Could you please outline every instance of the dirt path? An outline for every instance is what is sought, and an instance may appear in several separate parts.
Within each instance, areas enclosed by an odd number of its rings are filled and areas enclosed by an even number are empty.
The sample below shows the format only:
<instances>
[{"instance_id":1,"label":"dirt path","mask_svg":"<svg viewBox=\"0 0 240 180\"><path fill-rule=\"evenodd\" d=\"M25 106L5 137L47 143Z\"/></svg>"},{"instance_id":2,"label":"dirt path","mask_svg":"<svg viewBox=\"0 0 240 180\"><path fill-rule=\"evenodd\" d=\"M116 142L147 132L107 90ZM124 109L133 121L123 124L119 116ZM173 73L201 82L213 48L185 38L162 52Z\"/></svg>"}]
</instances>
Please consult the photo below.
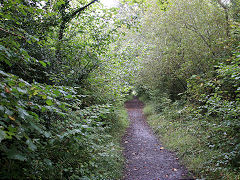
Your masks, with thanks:
<instances>
[{"instance_id":1,"label":"dirt path","mask_svg":"<svg viewBox=\"0 0 240 180\"><path fill-rule=\"evenodd\" d=\"M151 129L146 122L144 116L142 112L143 104L136 98L127 102L125 105L127 109L130 120L130 126L128 129L126 134L123 139L124 155L126 159L125 172L124 180L170 180L189 179L187 178L183 178L187 172L185 168L180 165L174 153L164 149L161 144L153 134Z\"/></svg>"}]
</instances>

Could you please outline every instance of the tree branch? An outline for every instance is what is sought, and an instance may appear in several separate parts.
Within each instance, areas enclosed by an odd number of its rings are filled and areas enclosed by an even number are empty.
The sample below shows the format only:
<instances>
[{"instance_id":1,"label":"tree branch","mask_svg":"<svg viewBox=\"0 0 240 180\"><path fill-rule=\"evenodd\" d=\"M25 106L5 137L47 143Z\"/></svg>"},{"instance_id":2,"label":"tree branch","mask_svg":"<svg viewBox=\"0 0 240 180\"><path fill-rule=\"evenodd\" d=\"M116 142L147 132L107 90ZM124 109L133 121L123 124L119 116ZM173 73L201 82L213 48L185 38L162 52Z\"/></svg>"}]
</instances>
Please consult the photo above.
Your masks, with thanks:
<instances>
[{"instance_id":1,"label":"tree branch","mask_svg":"<svg viewBox=\"0 0 240 180\"><path fill-rule=\"evenodd\" d=\"M225 13L226 27L226 34L229 39L230 35L230 31L229 18L229 11L228 13L229 9L229 6L223 3L222 0L218 0L219 5L223 8Z\"/></svg>"},{"instance_id":2,"label":"tree branch","mask_svg":"<svg viewBox=\"0 0 240 180\"><path fill-rule=\"evenodd\" d=\"M86 5L82 7L79 8L73 12L69 15L68 16L66 21L68 22L69 21L73 18L79 13L84 10L89 6L94 3L98 1L99 0L94 0L92 1Z\"/></svg>"},{"instance_id":3,"label":"tree branch","mask_svg":"<svg viewBox=\"0 0 240 180\"><path fill-rule=\"evenodd\" d=\"M2 31L8 34L12 34L11 35L19 37L26 40L26 37L19 35L9 31L2 28L0 28L0 31Z\"/></svg>"},{"instance_id":4,"label":"tree branch","mask_svg":"<svg viewBox=\"0 0 240 180\"><path fill-rule=\"evenodd\" d=\"M228 6L223 3L222 0L218 0L219 5L224 9L228 9Z\"/></svg>"},{"instance_id":5,"label":"tree branch","mask_svg":"<svg viewBox=\"0 0 240 180\"><path fill-rule=\"evenodd\" d=\"M65 17L62 13L63 18L62 16L62 22L60 26L59 37L58 39L61 40L63 39L63 35L66 25L67 24L78 14L83 11L92 4L98 1L99 0L94 0L84 6L79 8L73 12L68 14Z\"/></svg>"},{"instance_id":6,"label":"tree branch","mask_svg":"<svg viewBox=\"0 0 240 180\"><path fill-rule=\"evenodd\" d=\"M84 6L77 9L73 12L71 13L67 13L69 14L65 15L65 10L66 6L63 6L61 12L62 18L62 22L61 22L59 31L58 38L59 41L57 45L56 56L59 61L60 62L62 58L61 56L60 45L61 42L64 36L64 32L67 24L78 14L83 11L92 4L98 1L99 0L94 0Z\"/></svg>"},{"instance_id":7,"label":"tree branch","mask_svg":"<svg viewBox=\"0 0 240 180\"><path fill-rule=\"evenodd\" d=\"M211 42L208 42L204 36L199 32L197 28L191 25L186 23L187 22L184 22L185 28L194 32L200 37L207 46L213 55L215 55L215 54L212 49Z\"/></svg>"}]
</instances>

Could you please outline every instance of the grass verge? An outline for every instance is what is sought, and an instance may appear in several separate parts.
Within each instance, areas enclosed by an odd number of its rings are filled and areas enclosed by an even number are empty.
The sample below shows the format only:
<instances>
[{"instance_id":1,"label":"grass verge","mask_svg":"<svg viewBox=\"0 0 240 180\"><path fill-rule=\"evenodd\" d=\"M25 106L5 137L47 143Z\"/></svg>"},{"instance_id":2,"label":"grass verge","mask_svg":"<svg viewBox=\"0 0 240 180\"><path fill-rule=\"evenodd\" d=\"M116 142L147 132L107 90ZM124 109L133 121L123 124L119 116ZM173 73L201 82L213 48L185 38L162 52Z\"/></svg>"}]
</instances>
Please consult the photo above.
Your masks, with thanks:
<instances>
[{"instance_id":1,"label":"grass verge","mask_svg":"<svg viewBox=\"0 0 240 180\"><path fill-rule=\"evenodd\" d=\"M111 161L105 159L105 163L102 163L102 167L99 169L103 168L105 172L107 169L110 174L106 178L113 179L121 179L123 175L124 158L123 156L121 143L122 137L125 133L126 129L129 125L128 116L126 109L122 107L115 110L115 116L113 119L112 126L110 130L109 134L111 138L109 142L108 140L106 146L108 146L106 154L111 157Z\"/></svg>"},{"instance_id":2,"label":"grass verge","mask_svg":"<svg viewBox=\"0 0 240 180\"><path fill-rule=\"evenodd\" d=\"M219 160L218 157L222 156L221 150L209 148L208 139L211 135L211 129L206 130L202 125L201 121L195 120L190 120L185 117L187 112L183 112L184 108L176 108L176 106L172 106L166 107L160 113L156 113L155 108L155 104L151 103L148 103L143 110L149 124L153 129L156 134L158 135L165 147L173 151L175 151L182 162L188 169L188 170L194 174L196 179L210 179L239 180L240 178L239 173L234 172L229 169L225 168L219 168L218 164Z\"/></svg>"}]
</instances>

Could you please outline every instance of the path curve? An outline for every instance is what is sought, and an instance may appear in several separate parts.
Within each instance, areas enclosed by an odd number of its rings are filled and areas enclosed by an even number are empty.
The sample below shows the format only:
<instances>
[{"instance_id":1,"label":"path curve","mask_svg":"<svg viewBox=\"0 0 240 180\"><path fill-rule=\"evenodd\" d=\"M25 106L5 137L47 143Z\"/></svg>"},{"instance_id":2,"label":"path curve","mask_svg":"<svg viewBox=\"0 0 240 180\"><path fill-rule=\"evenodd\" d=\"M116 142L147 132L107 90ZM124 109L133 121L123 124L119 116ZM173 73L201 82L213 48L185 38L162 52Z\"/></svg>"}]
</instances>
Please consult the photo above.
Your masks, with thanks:
<instances>
[{"instance_id":1,"label":"path curve","mask_svg":"<svg viewBox=\"0 0 240 180\"><path fill-rule=\"evenodd\" d=\"M127 130L126 134L123 139L124 154L126 161L123 180L178 180L183 178L187 173L186 169L180 165L175 154L169 151L164 149L161 144L154 135L151 129L146 122L142 111L143 103L136 98L125 103L125 107L127 108L130 121L130 126Z\"/></svg>"}]
</instances>

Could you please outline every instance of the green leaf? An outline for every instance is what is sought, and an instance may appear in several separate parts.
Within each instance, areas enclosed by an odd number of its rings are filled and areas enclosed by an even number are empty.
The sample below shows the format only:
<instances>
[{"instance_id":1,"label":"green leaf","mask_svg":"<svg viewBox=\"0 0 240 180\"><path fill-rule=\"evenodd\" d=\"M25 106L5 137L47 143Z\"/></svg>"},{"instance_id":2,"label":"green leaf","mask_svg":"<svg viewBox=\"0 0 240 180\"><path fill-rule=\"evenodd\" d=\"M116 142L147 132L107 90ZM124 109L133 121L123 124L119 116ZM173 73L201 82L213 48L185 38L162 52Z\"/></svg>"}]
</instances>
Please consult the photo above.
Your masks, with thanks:
<instances>
[{"instance_id":1,"label":"green leaf","mask_svg":"<svg viewBox=\"0 0 240 180\"><path fill-rule=\"evenodd\" d=\"M55 90L54 88L53 92L55 95L60 96L61 94L59 90Z\"/></svg>"},{"instance_id":2,"label":"green leaf","mask_svg":"<svg viewBox=\"0 0 240 180\"><path fill-rule=\"evenodd\" d=\"M46 99L46 104L50 106L54 104L53 103L52 100L48 99L47 101Z\"/></svg>"},{"instance_id":3,"label":"green leaf","mask_svg":"<svg viewBox=\"0 0 240 180\"><path fill-rule=\"evenodd\" d=\"M14 148L10 149L7 153L7 155L9 159L13 159L22 161L26 161L28 159L26 157L19 152L16 148Z\"/></svg>"},{"instance_id":4,"label":"green leaf","mask_svg":"<svg viewBox=\"0 0 240 180\"><path fill-rule=\"evenodd\" d=\"M27 93L27 90L22 89L18 87L17 88L18 92L25 94Z\"/></svg>"},{"instance_id":5,"label":"green leaf","mask_svg":"<svg viewBox=\"0 0 240 180\"><path fill-rule=\"evenodd\" d=\"M32 127L33 128L38 131L38 132L42 134L43 132L43 130L35 124L32 122L30 122L30 124Z\"/></svg>"},{"instance_id":6,"label":"green leaf","mask_svg":"<svg viewBox=\"0 0 240 180\"><path fill-rule=\"evenodd\" d=\"M0 143L4 138L5 140L6 134L3 130L2 130L0 128Z\"/></svg>"},{"instance_id":7,"label":"green leaf","mask_svg":"<svg viewBox=\"0 0 240 180\"><path fill-rule=\"evenodd\" d=\"M71 95L67 95L66 98L73 98L73 96Z\"/></svg>"},{"instance_id":8,"label":"green leaf","mask_svg":"<svg viewBox=\"0 0 240 180\"><path fill-rule=\"evenodd\" d=\"M13 115L13 112L10 110L6 108L5 109L5 114L9 115L9 116Z\"/></svg>"},{"instance_id":9,"label":"green leaf","mask_svg":"<svg viewBox=\"0 0 240 180\"><path fill-rule=\"evenodd\" d=\"M20 50L22 53L22 54L27 61L28 61L30 57L28 53L25 49L21 48Z\"/></svg>"},{"instance_id":10,"label":"green leaf","mask_svg":"<svg viewBox=\"0 0 240 180\"><path fill-rule=\"evenodd\" d=\"M43 160L48 166L52 166L52 161L49 159L45 159Z\"/></svg>"},{"instance_id":11,"label":"green leaf","mask_svg":"<svg viewBox=\"0 0 240 180\"><path fill-rule=\"evenodd\" d=\"M47 97L44 93L44 95L42 95L42 99L47 99Z\"/></svg>"},{"instance_id":12,"label":"green leaf","mask_svg":"<svg viewBox=\"0 0 240 180\"><path fill-rule=\"evenodd\" d=\"M58 0L60 1L57 1L57 5L59 6L63 4L64 4L66 3L62 0Z\"/></svg>"},{"instance_id":13,"label":"green leaf","mask_svg":"<svg viewBox=\"0 0 240 180\"><path fill-rule=\"evenodd\" d=\"M44 131L43 134L46 138L49 138L51 135L51 133L46 131Z\"/></svg>"},{"instance_id":14,"label":"green leaf","mask_svg":"<svg viewBox=\"0 0 240 180\"><path fill-rule=\"evenodd\" d=\"M42 66L46 67L47 64L45 62L41 61L38 62L41 64L42 64Z\"/></svg>"},{"instance_id":15,"label":"green leaf","mask_svg":"<svg viewBox=\"0 0 240 180\"><path fill-rule=\"evenodd\" d=\"M35 151L37 148L37 146L33 144L32 140L30 139L29 138L26 142L26 143L28 146L30 150Z\"/></svg>"},{"instance_id":16,"label":"green leaf","mask_svg":"<svg viewBox=\"0 0 240 180\"><path fill-rule=\"evenodd\" d=\"M4 109L4 106L0 105L0 111L4 111L5 107Z\"/></svg>"},{"instance_id":17,"label":"green leaf","mask_svg":"<svg viewBox=\"0 0 240 180\"><path fill-rule=\"evenodd\" d=\"M17 85L19 85L19 87L24 87L25 85L25 83L21 82Z\"/></svg>"},{"instance_id":18,"label":"green leaf","mask_svg":"<svg viewBox=\"0 0 240 180\"><path fill-rule=\"evenodd\" d=\"M26 161L28 159L26 157L20 154L10 154L12 155L8 156L10 159L14 159L22 161Z\"/></svg>"},{"instance_id":19,"label":"green leaf","mask_svg":"<svg viewBox=\"0 0 240 180\"><path fill-rule=\"evenodd\" d=\"M9 77L11 76L6 73L0 70L0 74L3 76Z\"/></svg>"},{"instance_id":20,"label":"green leaf","mask_svg":"<svg viewBox=\"0 0 240 180\"><path fill-rule=\"evenodd\" d=\"M26 117L30 117L29 113L24 109L20 108L17 108L19 113L19 116L23 119L24 119L25 121Z\"/></svg>"}]
</instances>

